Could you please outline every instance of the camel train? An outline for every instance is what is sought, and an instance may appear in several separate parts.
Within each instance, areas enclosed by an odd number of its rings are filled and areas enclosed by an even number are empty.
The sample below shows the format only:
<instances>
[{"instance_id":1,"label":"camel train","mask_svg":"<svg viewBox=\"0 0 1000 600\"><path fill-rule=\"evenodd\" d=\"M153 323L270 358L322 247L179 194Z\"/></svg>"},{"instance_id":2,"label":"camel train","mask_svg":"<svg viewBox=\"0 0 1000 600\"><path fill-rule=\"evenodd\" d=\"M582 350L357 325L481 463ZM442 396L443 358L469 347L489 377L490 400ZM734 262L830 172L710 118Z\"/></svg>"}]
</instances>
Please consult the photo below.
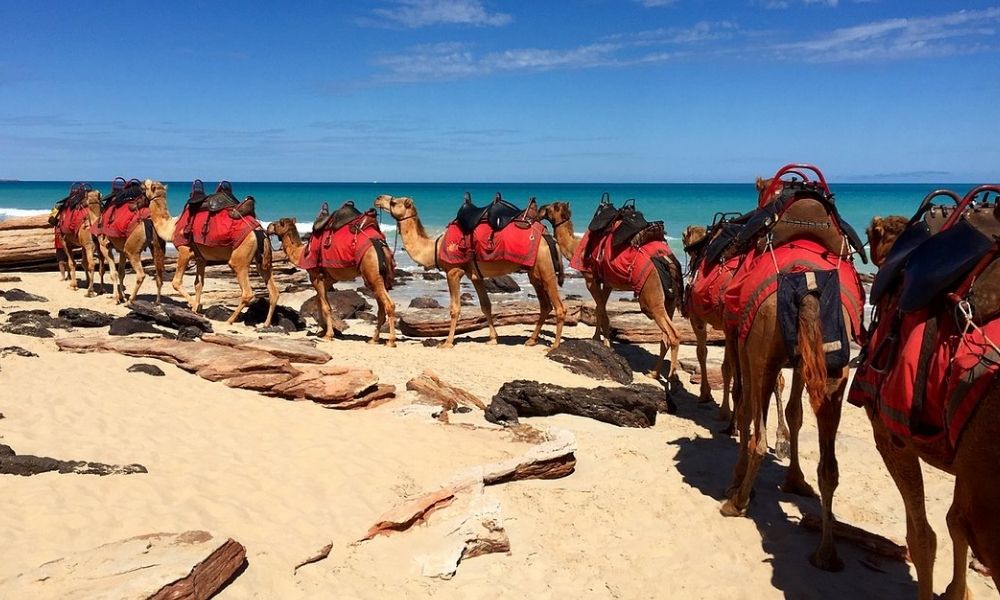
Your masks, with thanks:
<instances>
[{"instance_id":1,"label":"camel train","mask_svg":"<svg viewBox=\"0 0 1000 600\"><path fill-rule=\"evenodd\" d=\"M133 303L145 277L140 254L151 250L159 300L165 241L178 249L173 288L198 311L208 261L226 261L241 285L240 303L227 322L233 323L253 296L248 269L254 263L269 292L269 324L278 300L270 236L276 236L289 261L307 273L320 301L322 338L332 339L334 321L326 293L335 282L362 279L378 303L378 320L370 343L379 343L383 323L388 325L388 347L396 344L396 311L390 295L395 271L394 253L380 229L377 208L394 218L404 251L419 265L444 272L450 293L449 332L441 347L452 347L461 310L459 281L466 276L475 288L489 331L488 343L498 343L485 278L525 271L539 301L539 316L525 345L536 345L550 313L556 318L552 349L560 345L566 309L559 292L563 278L563 257L581 273L597 308L594 338L610 346L612 331L606 305L612 290L633 290L641 309L661 331L660 354L650 377L659 377L669 350L668 382L676 377L679 337L673 318L688 317L696 337L701 382L698 400L714 403L706 366L708 326L724 334L723 385L719 416L739 435L738 457L720 513L728 517L748 514L755 480L768 448L766 422L771 394L777 399L779 424L776 454L790 458L782 490L815 497L798 461L804 394L818 422L821 539L809 562L823 570L843 569L834 541L833 497L840 477L835 445L844 398L867 411L877 448L901 494L906 515L908 548L917 572L917 598L933 599L936 537L926 518L920 460L955 476L956 485L947 523L953 544L953 574L945 597L966 598L969 548L1000 584L1000 486L991 475L1000 464L1000 294L1000 186L979 186L964 194L936 189L924 199L913 216L874 217L866 231L871 259L878 270L868 298L875 310L865 325L865 293L854 260L867 261L865 244L841 216L822 171L810 164L789 164L767 179L757 178L757 205L744 214L718 213L711 224L687 226L681 238L689 258L686 271L666 243L662 222L648 222L630 201L616 208L605 195L581 239L575 235L569 202L556 201L538 207L533 198L524 210L498 196L487 206L476 206L467 194L455 218L437 238L428 234L412 198L380 195L365 212L348 202L333 212L324 204L305 241L293 217L281 218L264 228L256 218L253 197L238 201L225 181L209 196L197 179L179 217L170 217L164 183L117 178L107 199L85 185L76 185L53 213L53 222L76 287L72 250L82 247L88 297L94 293L95 273L118 252L118 268L112 272L116 302L124 302L124 263L127 257L137 275L128 303ZM196 261L195 295L182 289L184 269ZM785 409L781 409L782 369L791 366L791 388ZM851 343L862 349L851 363Z\"/></svg>"}]
</instances>

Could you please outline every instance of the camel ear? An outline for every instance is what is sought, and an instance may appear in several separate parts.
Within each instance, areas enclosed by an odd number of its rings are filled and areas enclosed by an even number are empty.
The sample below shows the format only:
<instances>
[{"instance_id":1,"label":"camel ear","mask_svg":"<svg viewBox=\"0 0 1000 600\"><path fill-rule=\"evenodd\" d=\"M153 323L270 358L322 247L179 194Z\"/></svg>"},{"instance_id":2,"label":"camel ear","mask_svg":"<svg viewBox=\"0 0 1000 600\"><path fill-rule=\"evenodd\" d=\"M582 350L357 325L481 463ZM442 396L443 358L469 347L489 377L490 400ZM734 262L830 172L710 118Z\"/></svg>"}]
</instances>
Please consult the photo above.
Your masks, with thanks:
<instances>
[{"instance_id":1,"label":"camel ear","mask_svg":"<svg viewBox=\"0 0 1000 600\"><path fill-rule=\"evenodd\" d=\"M290 221L293 225L297 223L297 219L295 217L291 217L290 220Z\"/></svg>"},{"instance_id":2,"label":"camel ear","mask_svg":"<svg viewBox=\"0 0 1000 600\"><path fill-rule=\"evenodd\" d=\"M412 208L413 206L413 202L411 198L407 197L406 196L403 200L404 206L407 208Z\"/></svg>"}]
</instances>

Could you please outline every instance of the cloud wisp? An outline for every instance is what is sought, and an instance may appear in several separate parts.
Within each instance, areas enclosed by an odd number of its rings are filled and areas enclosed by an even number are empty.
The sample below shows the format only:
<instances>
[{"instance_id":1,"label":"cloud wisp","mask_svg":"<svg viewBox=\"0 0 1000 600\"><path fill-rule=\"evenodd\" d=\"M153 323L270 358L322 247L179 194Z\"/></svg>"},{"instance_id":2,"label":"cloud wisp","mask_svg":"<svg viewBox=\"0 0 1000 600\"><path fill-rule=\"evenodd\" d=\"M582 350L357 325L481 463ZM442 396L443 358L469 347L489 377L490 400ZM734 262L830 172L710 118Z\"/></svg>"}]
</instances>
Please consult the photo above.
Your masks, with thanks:
<instances>
[{"instance_id":1,"label":"cloud wisp","mask_svg":"<svg viewBox=\"0 0 1000 600\"><path fill-rule=\"evenodd\" d=\"M513 17L506 13L489 11L481 0L396 0L392 6L387 8L379 8L372 11L372 16L363 20L363 24L408 28L413 29L437 25L460 25L497 27L507 25L513 21Z\"/></svg>"}]
</instances>

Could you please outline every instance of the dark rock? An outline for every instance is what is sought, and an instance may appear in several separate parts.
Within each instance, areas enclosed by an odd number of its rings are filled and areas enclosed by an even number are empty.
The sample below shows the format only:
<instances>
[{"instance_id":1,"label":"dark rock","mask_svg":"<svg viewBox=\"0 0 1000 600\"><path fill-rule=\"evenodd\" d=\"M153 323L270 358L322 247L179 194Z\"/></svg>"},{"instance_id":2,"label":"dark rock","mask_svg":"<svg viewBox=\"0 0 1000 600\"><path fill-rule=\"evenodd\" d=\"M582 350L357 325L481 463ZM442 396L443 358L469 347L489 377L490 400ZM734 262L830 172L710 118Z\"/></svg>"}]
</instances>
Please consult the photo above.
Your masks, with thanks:
<instances>
[{"instance_id":1,"label":"dark rock","mask_svg":"<svg viewBox=\"0 0 1000 600\"><path fill-rule=\"evenodd\" d=\"M80 461L67 461L46 457L41 457L29 455L17 455L10 446L0 444L0 474L27 476L54 471L65 474L88 474L101 475L147 473L147 469L143 466L138 464L124 465L112 465Z\"/></svg>"},{"instance_id":2,"label":"dark rock","mask_svg":"<svg viewBox=\"0 0 1000 600\"><path fill-rule=\"evenodd\" d=\"M521 289L515 280L509 275L505 275L497 277L489 278L484 279L485 290L489 293L515 293L520 291Z\"/></svg>"},{"instance_id":3,"label":"dark rock","mask_svg":"<svg viewBox=\"0 0 1000 600\"><path fill-rule=\"evenodd\" d=\"M12 302L48 302L47 298L29 293L16 287L5 292L0 293L0 297Z\"/></svg>"},{"instance_id":4,"label":"dark rock","mask_svg":"<svg viewBox=\"0 0 1000 600\"><path fill-rule=\"evenodd\" d=\"M207 333L212 333L212 326L208 319L184 307L168 304L157 305L144 301L137 301L132 304L131 311L164 326L176 329L186 326L194 326Z\"/></svg>"},{"instance_id":5,"label":"dark rock","mask_svg":"<svg viewBox=\"0 0 1000 600\"><path fill-rule=\"evenodd\" d=\"M426 296L421 296L412 299L409 304L409 308L441 308L440 303L434 298Z\"/></svg>"},{"instance_id":6,"label":"dark rock","mask_svg":"<svg viewBox=\"0 0 1000 600\"><path fill-rule=\"evenodd\" d=\"M582 296L578 294L569 294L565 296L565 300L582 300Z\"/></svg>"},{"instance_id":7,"label":"dark rock","mask_svg":"<svg viewBox=\"0 0 1000 600\"><path fill-rule=\"evenodd\" d=\"M446 278L444 274L436 271L425 271L420 274L425 281L432 281L443 280Z\"/></svg>"},{"instance_id":8,"label":"dark rock","mask_svg":"<svg viewBox=\"0 0 1000 600\"><path fill-rule=\"evenodd\" d=\"M340 319L356 318L356 314L371 308L371 304L359 293L354 290L328 290L327 299L330 304L332 313ZM322 318L317 297L313 296L304 303L298 312L302 318L310 317L318 322L322 322Z\"/></svg>"},{"instance_id":9,"label":"dark rock","mask_svg":"<svg viewBox=\"0 0 1000 600\"><path fill-rule=\"evenodd\" d=\"M124 316L116 319L110 324L109 335L116 336L124 336L136 333L149 333L162 335L163 331L157 328L150 321L139 318L136 316Z\"/></svg>"},{"instance_id":10,"label":"dark rock","mask_svg":"<svg viewBox=\"0 0 1000 600\"><path fill-rule=\"evenodd\" d=\"M69 329L71 324L63 319L51 317L48 311L38 309L30 310L13 311L8 316L8 323L1 327L0 331L14 334L42 338L52 338L55 334L49 329Z\"/></svg>"},{"instance_id":11,"label":"dark rock","mask_svg":"<svg viewBox=\"0 0 1000 600\"><path fill-rule=\"evenodd\" d=\"M373 323L377 321L377 316L369 312L360 312L355 315L355 318L368 323Z\"/></svg>"},{"instance_id":12,"label":"dark rock","mask_svg":"<svg viewBox=\"0 0 1000 600\"><path fill-rule=\"evenodd\" d=\"M282 334L287 335L290 331L279 325L273 325L268 327L259 327L255 330L259 333L278 334Z\"/></svg>"},{"instance_id":13,"label":"dark rock","mask_svg":"<svg viewBox=\"0 0 1000 600\"><path fill-rule=\"evenodd\" d=\"M127 368L127 372L136 373L144 373L153 376L165 376L165 373L158 366L146 363L137 363Z\"/></svg>"},{"instance_id":14,"label":"dark rock","mask_svg":"<svg viewBox=\"0 0 1000 600\"><path fill-rule=\"evenodd\" d=\"M368 298L374 299L374 295L372 291L365 286L360 286L355 290L364 296Z\"/></svg>"},{"instance_id":15,"label":"dark rock","mask_svg":"<svg viewBox=\"0 0 1000 600\"><path fill-rule=\"evenodd\" d=\"M461 414L463 413L467 413L472 412L472 408L468 406L456 406L458 407L454 408L452 412Z\"/></svg>"},{"instance_id":16,"label":"dark rock","mask_svg":"<svg viewBox=\"0 0 1000 600\"><path fill-rule=\"evenodd\" d=\"M204 310L203 314L208 320L226 322L231 315L234 309L221 305L212 305Z\"/></svg>"},{"instance_id":17,"label":"dark rock","mask_svg":"<svg viewBox=\"0 0 1000 600\"><path fill-rule=\"evenodd\" d=\"M277 304L272 320L272 325L281 327L287 332L301 331L307 328L306 322L300 313L289 307ZM269 308L269 299L261 297L252 300L243 315L243 324L255 327L265 322Z\"/></svg>"},{"instance_id":18,"label":"dark rock","mask_svg":"<svg viewBox=\"0 0 1000 600\"><path fill-rule=\"evenodd\" d=\"M180 328L178 331L176 338L181 341L193 341L201 338L206 332L195 326L188 325Z\"/></svg>"},{"instance_id":19,"label":"dark rock","mask_svg":"<svg viewBox=\"0 0 1000 600\"><path fill-rule=\"evenodd\" d=\"M31 323L23 323L19 324L8 324L0 327L0 331L11 334L41 338L54 338L54 333L47 328Z\"/></svg>"},{"instance_id":20,"label":"dark rock","mask_svg":"<svg viewBox=\"0 0 1000 600\"><path fill-rule=\"evenodd\" d=\"M628 363L625 359L602 343L592 339L567 339L558 348L551 350L548 354L549 358L566 366L571 372L595 378L611 380L621 384L630 384L633 380L633 372Z\"/></svg>"},{"instance_id":21,"label":"dark rock","mask_svg":"<svg viewBox=\"0 0 1000 600\"><path fill-rule=\"evenodd\" d=\"M10 283L21 282L22 278L20 276L4 275L0 275L0 283Z\"/></svg>"},{"instance_id":22,"label":"dark rock","mask_svg":"<svg viewBox=\"0 0 1000 600\"><path fill-rule=\"evenodd\" d=\"M0 357L4 357L12 354L23 357L38 357L38 355L23 348L18 346L9 346L0 348Z\"/></svg>"},{"instance_id":23,"label":"dark rock","mask_svg":"<svg viewBox=\"0 0 1000 600\"><path fill-rule=\"evenodd\" d=\"M115 317L112 315L84 308L65 308L58 311L58 317L67 321L74 327L90 328L105 327L109 326Z\"/></svg>"},{"instance_id":24,"label":"dark rock","mask_svg":"<svg viewBox=\"0 0 1000 600\"><path fill-rule=\"evenodd\" d=\"M620 426L633 427L649 427L654 425L658 410L665 407L665 391L659 387L647 385L635 385L617 388L571 388L525 380L517 380L504 384L493 398L485 413L486 419L491 422L506 425L517 424L518 417L547 416L562 413L586 417Z\"/></svg>"},{"instance_id":25,"label":"dark rock","mask_svg":"<svg viewBox=\"0 0 1000 600\"><path fill-rule=\"evenodd\" d=\"M395 271L395 279L399 280L404 279L413 279L413 273L397 268Z\"/></svg>"},{"instance_id":26,"label":"dark rock","mask_svg":"<svg viewBox=\"0 0 1000 600\"><path fill-rule=\"evenodd\" d=\"M436 347L440 345L441 341L434 339L424 339L421 343L422 346L427 347Z\"/></svg>"},{"instance_id":27,"label":"dark rock","mask_svg":"<svg viewBox=\"0 0 1000 600\"><path fill-rule=\"evenodd\" d=\"M465 292L460 295L460 302L461 306L470 306L474 305L474 297L471 293Z\"/></svg>"}]
</instances>

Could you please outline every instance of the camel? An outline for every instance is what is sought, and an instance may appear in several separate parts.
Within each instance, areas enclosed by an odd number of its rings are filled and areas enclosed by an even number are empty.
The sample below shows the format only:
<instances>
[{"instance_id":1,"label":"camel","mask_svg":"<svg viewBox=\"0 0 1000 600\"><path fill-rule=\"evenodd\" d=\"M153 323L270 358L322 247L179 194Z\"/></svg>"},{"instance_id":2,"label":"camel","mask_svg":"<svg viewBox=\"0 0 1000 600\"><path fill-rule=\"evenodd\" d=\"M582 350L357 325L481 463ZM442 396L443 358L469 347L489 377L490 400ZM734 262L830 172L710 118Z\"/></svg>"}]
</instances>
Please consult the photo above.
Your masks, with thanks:
<instances>
[{"instance_id":1,"label":"camel","mask_svg":"<svg viewBox=\"0 0 1000 600\"><path fill-rule=\"evenodd\" d=\"M974 553L990 571L994 584L1000 587L1000 514L996 511L1000 503L1000 486L995 478L984 474L995 473L1000 462L1000 446L995 441L1000 438L1000 386L993 385L980 401L961 438L951 464L943 464L933 444L911 437L901 436L891 432L871 405L865 407L872 426L876 446L903 500L907 526L906 540L912 561L917 572L918 588L917 599L930 600L935 597L933 590L933 570L936 553L937 538L927 519L924 488L920 460L932 466L955 476L956 480L952 504L947 514L947 523L953 546L953 575L943 598L960 600L972 597L967 587L968 551L971 544ZM873 261L879 267L909 220L899 215L883 218L875 217L867 230Z\"/></svg>"},{"instance_id":2,"label":"camel","mask_svg":"<svg viewBox=\"0 0 1000 600\"><path fill-rule=\"evenodd\" d=\"M146 276L141 257L142 253L147 247L151 249L154 260L154 276L157 288L156 295L156 303L160 304L165 262L165 239L151 232L147 233L145 222L141 222L124 238L112 237L102 233L98 238L98 246L107 264L113 264L112 249L118 252L118 260L117 269L111 269L116 305L125 302L124 289L125 261L130 261L137 278L126 305L131 306L137 298L138 292ZM150 202L150 198L148 188L144 197L137 202L141 205L145 205Z\"/></svg>"},{"instance_id":3,"label":"camel","mask_svg":"<svg viewBox=\"0 0 1000 600\"><path fill-rule=\"evenodd\" d=\"M320 268L308 270L309 279L316 290L322 313L325 321L324 338L331 341L334 335L332 312L326 293L336 281L351 281L360 276L369 288L373 291L378 307L378 316L373 336L368 342L375 345L379 342L382 325L388 320L389 336L386 345L393 348L396 343L395 318L395 306L388 293L386 285L379 268L378 250L373 245L364 254L359 266L347 268ZM268 235L277 235L290 262L297 265L305 246L297 229L295 218L283 218L270 224L267 229Z\"/></svg>"},{"instance_id":4,"label":"camel","mask_svg":"<svg viewBox=\"0 0 1000 600\"><path fill-rule=\"evenodd\" d=\"M440 346L444 348L453 348L455 332L461 309L460 298L460 280L463 275L468 276L476 291L482 312L486 317L489 330L488 344L497 344L497 335L493 322L491 302L485 289L483 279L514 273L526 269L522 265L507 261L449 264L439 260L437 254L437 239L429 237L418 215L416 207L411 198L380 195L375 199L375 207L389 212L397 222L397 230L402 237L405 250L416 263L426 268L438 268L446 273L450 296L450 324L448 337ZM554 261L559 258L551 256L548 243L540 243L534 264L526 271L538 298L540 309L538 322L524 345L531 346L536 345L543 325L550 313L555 312L556 330L552 348L557 348L560 344L566 311L558 290L558 281Z\"/></svg>"},{"instance_id":5,"label":"camel","mask_svg":"<svg viewBox=\"0 0 1000 600\"><path fill-rule=\"evenodd\" d=\"M676 379L680 338L671 320L682 299L666 296L659 277L650 275L646 281L638 296L638 303L644 314L654 321L663 334L660 345L660 351L655 368L646 374L653 379L659 379L668 347L671 353L671 364L667 379L671 381ZM553 226L554 235L559 249L568 260L573 256L580 242L574 233L571 210L568 202L553 202L539 208L539 218L547 219ZM585 284L596 304L597 325L594 336L595 341L603 339L605 345L611 347L610 319L607 314L607 303L613 288L592 273L584 273ZM682 289L682 275L678 269L670 274L674 281L675 289Z\"/></svg>"},{"instance_id":6,"label":"camel","mask_svg":"<svg viewBox=\"0 0 1000 600\"><path fill-rule=\"evenodd\" d=\"M69 234L64 234L56 226L56 235L60 237L65 262L67 266L71 290L77 290L76 265L72 253L75 248L81 248L83 266L87 274L87 288L86 297L94 296L95 265L99 271L102 288L104 283L105 258L103 254L97 251L98 244L96 238L91 232L91 227L100 218L101 206L101 193L96 190L88 190L85 196L84 201L89 213L80 226L78 230Z\"/></svg>"},{"instance_id":7,"label":"camel","mask_svg":"<svg viewBox=\"0 0 1000 600\"><path fill-rule=\"evenodd\" d=\"M255 263L259 272L267 287L269 300L269 309L263 327L270 326L278 301L279 292L272 270L272 249L265 236L263 246L258 248L257 236L251 234L246 237L237 248L204 246L196 243L189 250L184 264L193 255L197 268L194 300L189 302L195 311L200 308L205 276L205 269L208 261L225 261L234 272L241 290L240 302L226 323L233 324L254 296L249 277L250 264ZM144 184L150 203L151 216L157 236L164 240L172 240L176 225L176 220L170 216L166 200L167 186L160 182L147 180ZM182 269L180 249L178 249L178 270Z\"/></svg>"}]
</instances>

